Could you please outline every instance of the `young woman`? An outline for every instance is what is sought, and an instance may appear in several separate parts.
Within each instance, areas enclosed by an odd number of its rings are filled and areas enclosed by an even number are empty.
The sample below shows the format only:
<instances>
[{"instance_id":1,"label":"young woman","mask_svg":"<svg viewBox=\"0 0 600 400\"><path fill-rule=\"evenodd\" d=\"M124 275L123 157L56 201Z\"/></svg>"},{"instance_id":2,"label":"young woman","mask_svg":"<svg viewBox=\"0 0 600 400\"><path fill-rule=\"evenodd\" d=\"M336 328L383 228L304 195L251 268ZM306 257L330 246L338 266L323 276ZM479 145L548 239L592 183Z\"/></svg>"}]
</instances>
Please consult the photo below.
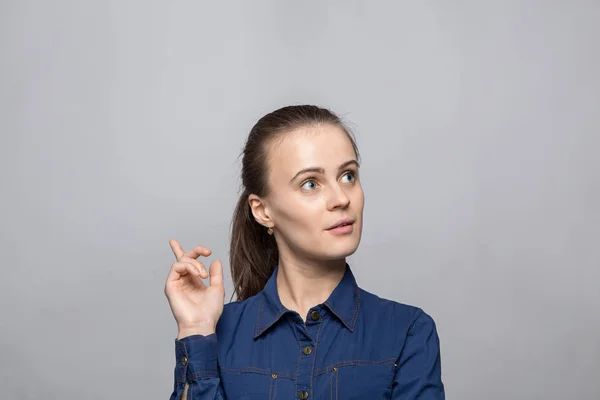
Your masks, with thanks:
<instances>
[{"instance_id":1,"label":"young woman","mask_svg":"<svg viewBox=\"0 0 600 400\"><path fill-rule=\"evenodd\" d=\"M384 299L360 289L345 258L355 252L361 239L364 195L359 178L359 154L354 139L338 117L328 110L313 106L288 106L263 116L251 130L243 152L242 169L243 191L233 217L230 253L231 270L237 301L224 305L222 264L217 259L210 266L210 285L203 283L209 274L198 258L210 256L211 249L199 246L185 252L176 240L169 243L176 257L166 281L165 292L179 329L175 343L176 355L175 382L171 399L368 399L444 399L438 335L433 319L419 308ZM373 272L381 267L368 265Z\"/></svg>"}]
</instances>

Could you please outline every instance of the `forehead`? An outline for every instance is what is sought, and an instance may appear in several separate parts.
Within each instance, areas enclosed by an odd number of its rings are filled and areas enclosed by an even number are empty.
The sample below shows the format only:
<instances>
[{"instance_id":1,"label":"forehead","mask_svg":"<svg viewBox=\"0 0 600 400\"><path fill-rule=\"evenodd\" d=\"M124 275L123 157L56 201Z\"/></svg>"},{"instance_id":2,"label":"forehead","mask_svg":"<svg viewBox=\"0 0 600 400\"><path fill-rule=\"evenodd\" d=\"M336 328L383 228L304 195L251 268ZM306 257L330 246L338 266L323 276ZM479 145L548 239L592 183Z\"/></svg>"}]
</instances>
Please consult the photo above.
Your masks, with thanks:
<instances>
[{"instance_id":1,"label":"forehead","mask_svg":"<svg viewBox=\"0 0 600 400\"><path fill-rule=\"evenodd\" d=\"M341 127L328 124L322 124L314 126L304 127L283 134L279 140L269 150L269 168L273 178L285 178L289 179L302 169L312 167L320 167L326 170L337 170L338 166L342 163L356 158L352 144L346 132Z\"/></svg>"}]
</instances>

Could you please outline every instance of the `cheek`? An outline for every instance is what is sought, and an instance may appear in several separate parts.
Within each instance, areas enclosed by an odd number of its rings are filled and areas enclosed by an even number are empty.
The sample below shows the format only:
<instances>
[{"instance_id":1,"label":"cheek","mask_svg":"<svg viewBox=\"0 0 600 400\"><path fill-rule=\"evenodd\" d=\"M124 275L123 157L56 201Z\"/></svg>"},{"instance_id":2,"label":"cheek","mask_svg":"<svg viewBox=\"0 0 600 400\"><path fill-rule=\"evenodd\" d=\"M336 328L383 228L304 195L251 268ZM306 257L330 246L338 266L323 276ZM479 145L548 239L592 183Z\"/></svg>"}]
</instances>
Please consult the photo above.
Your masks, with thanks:
<instances>
[{"instance_id":1,"label":"cheek","mask_svg":"<svg viewBox=\"0 0 600 400\"><path fill-rule=\"evenodd\" d=\"M364 193L361 186L359 185L358 185L354 188L357 190L352 191L351 196L351 203L353 203L356 208L362 209L364 205Z\"/></svg>"},{"instance_id":2,"label":"cheek","mask_svg":"<svg viewBox=\"0 0 600 400\"><path fill-rule=\"evenodd\" d=\"M282 232L286 232L293 235L301 232L306 233L317 230L322 224L322 205L317 201L310 201L310 199L295 199L288 197L284 203L279 205L274 211L274 219L279 228Z\"/></svg>"}]
</instances>

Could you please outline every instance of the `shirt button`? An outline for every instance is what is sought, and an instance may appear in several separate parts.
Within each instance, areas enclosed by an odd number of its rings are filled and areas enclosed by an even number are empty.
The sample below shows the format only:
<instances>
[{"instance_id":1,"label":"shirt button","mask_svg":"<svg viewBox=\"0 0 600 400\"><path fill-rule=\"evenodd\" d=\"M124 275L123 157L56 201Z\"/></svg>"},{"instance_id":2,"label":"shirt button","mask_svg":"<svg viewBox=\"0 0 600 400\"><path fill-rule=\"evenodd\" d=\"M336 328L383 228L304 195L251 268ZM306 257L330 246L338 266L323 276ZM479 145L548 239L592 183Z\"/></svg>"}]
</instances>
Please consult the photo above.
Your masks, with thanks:
<instances>
[{"instance_id":1,"label":"shirt button","mask_svg":"<svg viewBox=\"0 0 600 400\"><path fill-rule=\"evenodd\" d=\"M306 355L310 355L312 352L312 347L308 346L307 346L303 349L303 353Z\"/></svg>"},{"instance_id":2,"label":"shirt button","mask_svg":"<svg viewBox=\"0 0 600 400\"><path fill-rule=\"evenodd\" d=\"M183 356L181 360L183 366L187 366L188 362L188 360L187 356Z\"/></svg>"},{"instance_id":3,"label":"shirt button","mask_svg":"<svg viewBox=\"0 0 600 400\"><path fill-rule=\"evenodd\" d=\"M317 311L312 311L310 315L312 320L315 321L319 320L320 316L319 312Z\"/></svg>"},{"instance_id":4,"label":"shirt button","mask_svg":"<svg viewBox=\"0 0 600 400\"><path fill-rule=\"evenodd\" d=\"M308 392L304 391L302 391L299 393L299 397L301 400L305 400L308 399L309 395L308 396Z\"/></svg>"}]
</instances>

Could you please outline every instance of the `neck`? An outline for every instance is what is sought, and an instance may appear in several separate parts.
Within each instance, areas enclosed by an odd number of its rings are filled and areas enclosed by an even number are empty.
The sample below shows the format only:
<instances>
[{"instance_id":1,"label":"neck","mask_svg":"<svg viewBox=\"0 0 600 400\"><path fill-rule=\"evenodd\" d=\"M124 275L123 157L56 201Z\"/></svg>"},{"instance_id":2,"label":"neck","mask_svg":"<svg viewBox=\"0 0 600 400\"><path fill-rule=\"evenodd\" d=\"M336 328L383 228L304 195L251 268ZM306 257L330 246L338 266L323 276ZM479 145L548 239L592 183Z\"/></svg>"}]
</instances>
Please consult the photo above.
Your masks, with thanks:
<instances>
[{"instance_id":1,"label":"neck","mask_svg":"<svg viewBox=\"0 0 600 400\"><path fill-rule=\"evenodd\" d=\"M280 255L277 279L277 287L280 300L287 309L298 312L302 319L306 320L308 311L313 307L326 301L341 280L345 272L345 267L346 263L345 259L328 261L299 261L283 257Z\"/></svg>"}]
</instances>

